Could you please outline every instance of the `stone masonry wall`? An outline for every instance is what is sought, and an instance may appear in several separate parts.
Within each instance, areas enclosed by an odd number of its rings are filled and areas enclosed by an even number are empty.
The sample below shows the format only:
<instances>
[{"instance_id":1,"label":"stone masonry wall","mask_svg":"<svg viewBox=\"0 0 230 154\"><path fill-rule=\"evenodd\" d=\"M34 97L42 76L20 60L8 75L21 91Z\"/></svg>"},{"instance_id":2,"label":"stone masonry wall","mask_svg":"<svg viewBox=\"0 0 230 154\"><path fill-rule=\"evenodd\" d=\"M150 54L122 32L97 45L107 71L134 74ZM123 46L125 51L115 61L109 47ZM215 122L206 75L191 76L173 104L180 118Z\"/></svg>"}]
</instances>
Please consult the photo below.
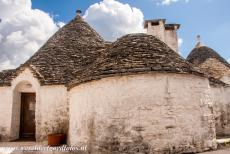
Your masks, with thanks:
<instances>
[{"instance_id":1,"label":"stone masonry wall","mask_svg":"<svg viewBox=\"0 0 230 154\"><path fill-rule=\"evenodd\" d=\"M112 152L123 153L173 153L194 152L203 151L216 148L215 137L215 123L213 113L213 103L208 80L206 79L190 75L185 75L157 73L158 74L149 74L107 78L80 85L70 90L70 127L69 132L71 145L87 144L90 152L103 154Z\"/></svg>"},{"instance_id":2,"label":"stone masonry wall","mask_svg":"<svg viewBox=\"0 0 230 154\"><path fill-rule=\"evenodd\" d=\"M212 75L214 77L221 80L222 81L228 84L230 84L230 68L229 68L222 63L215 59L211 58L208 59L203 63L199 66L203 69L208 73Z\"/></svg>"},{"instance_id":3,"label":"stone masonry wall","mask_svg":"<svg viewBox=\"0 0 230 154\"><path fill-rule=\"evenodd\" d=\"M230 87L212 87L212 89L214 100L214 110L216 122L216 132L218 137L229 136L230 136Z\"/></svg>"}]
</instances>

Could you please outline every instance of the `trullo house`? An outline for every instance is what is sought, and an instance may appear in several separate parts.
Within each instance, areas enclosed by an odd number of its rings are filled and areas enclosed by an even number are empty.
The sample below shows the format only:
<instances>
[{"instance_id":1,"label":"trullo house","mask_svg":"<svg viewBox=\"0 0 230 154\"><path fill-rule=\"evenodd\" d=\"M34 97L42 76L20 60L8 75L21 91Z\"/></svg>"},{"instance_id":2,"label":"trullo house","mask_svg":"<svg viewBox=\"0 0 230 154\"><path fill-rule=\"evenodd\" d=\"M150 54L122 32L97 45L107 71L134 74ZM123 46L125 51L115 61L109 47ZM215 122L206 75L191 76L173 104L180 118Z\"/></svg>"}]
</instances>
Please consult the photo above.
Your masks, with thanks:
<instances>
[{"instance_id":1,"label":"trullo house","mask_svg":"<svg viewBox=\"0 0 230 154\"><path fill-rule=\"evenodd\" d=\"M170 152L174 153L193 152L199 152L216 148L216 130L221 134L227 133L229 125L228 121L220 120L216 121L219 117L230 111L222 110L221 106L229 105L227 98L229 94L228 86L229 80L229 64L219 57L202 58L202 56L190 56L187 61L178 54L177 37L178 24L166 24L166 20L146 20L144 26L147 30L147 34L132 34L126 35L113 42L107 42L78 15L73 20L62 28L53 36L26 62L14 70L5 70L0 73L0 141L11 141L22 138L33 138L38 142L47 140L47 134L59 132L67 133L68 145L87 144L90 153L111 153L115 152L122 153L157 153ZM201 50L200 55L210 51L214 53L211 49L204 47L198 47L193 50ZM223 74L214 73L223 68ZM209 65L212 61L217 64ZM224 123L228 126L221 127Z\"/></svg>"}]
</instances>

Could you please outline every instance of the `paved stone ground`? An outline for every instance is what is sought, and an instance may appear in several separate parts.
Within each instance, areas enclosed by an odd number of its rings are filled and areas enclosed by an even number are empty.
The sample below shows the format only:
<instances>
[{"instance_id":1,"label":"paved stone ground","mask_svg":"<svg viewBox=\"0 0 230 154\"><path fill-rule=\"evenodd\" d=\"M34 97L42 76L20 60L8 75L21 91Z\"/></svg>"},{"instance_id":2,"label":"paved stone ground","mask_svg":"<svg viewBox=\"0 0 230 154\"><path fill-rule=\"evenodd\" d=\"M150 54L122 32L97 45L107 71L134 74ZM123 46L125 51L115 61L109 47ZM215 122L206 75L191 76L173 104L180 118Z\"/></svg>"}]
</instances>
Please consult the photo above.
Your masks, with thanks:
<instances>
[{"instance_id":1,"label":"paved stone ground","mask_svg":"<svg viewBox=\"0 0 230 154\"><path fill-rule=\"evenodd\" d=\"M0 154L72 154L74 153L64 152L27 152L11 151L13 150L9 151L1 151L1 147L14 147L25 146L23 147L27 146L31 147L38 146L43 146L47 145L47 143L43 143L29 142L0 142ZM200 153L201 154L230 154L230 146L229 146L226 148L215 151ZM224 143L228 142L229 144L230 139L225 139L223 140L218 140L219 143ZM77 152L74 154L80 154L80 153L82 154L82 152Z\"/></svg>"},{"instance_id":2,"label":"paved stone ground","mask_svg":"<svg viewBox=\"0 0 230 154\"><path fill-rule=\"evenodd\" d=\"M27 148L29 147L34 148L34 147L38 148L39 147L43 149L43 148L47 148L47 142L37 143L39 142L26 142L22 141L24 142L0 142L0 154L85 154L84 151L79 150L74 152L69 152L63 151L65 152L59 151L17 151L10 149L5 149L5 147L9 148L10 147L14 148L17 147L27 147ZM62 147L61 145L60 149Z\"/></svg>"},{"instance_id":3,"label":"paved stone ground","mask_svg":"<svg viewBox=\"0 0 230 154\"><path fill-rule=\"evenodd\" d=\"M200 153L203 154L230 154L230 148L222 150L221 150L210 152Z\"/></svg>"},{"instance_id":4,"label":"paved stone ground","mask_svg":"<svg viewBox=\"0 0 230 154\"><path fill-rule=\"evenodd\" d=\"M230 138L223 138L221 139L217 139L218 146L220 149L220 150L209 152L201 153L204 154L230 154L230 148L229 144L230 142Z\"/></svg>"}]
</instances>

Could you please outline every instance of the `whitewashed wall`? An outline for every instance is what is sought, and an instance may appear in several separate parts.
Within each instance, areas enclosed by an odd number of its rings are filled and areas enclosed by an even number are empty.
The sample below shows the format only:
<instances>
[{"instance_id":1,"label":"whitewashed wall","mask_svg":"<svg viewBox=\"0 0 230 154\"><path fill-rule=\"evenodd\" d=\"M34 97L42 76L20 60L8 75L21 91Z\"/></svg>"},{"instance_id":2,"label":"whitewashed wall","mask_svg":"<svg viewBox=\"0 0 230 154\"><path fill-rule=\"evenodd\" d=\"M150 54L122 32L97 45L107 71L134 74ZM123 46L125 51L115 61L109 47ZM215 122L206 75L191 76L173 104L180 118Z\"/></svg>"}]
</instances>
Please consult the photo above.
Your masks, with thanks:
<instances>
[{"instance_id":1,"label":"whitewashed wall","mask_svg":"<svg viewBox=\"0 0 230 154\"><path fill-rule=\"evenodd\" d=\"M159 25L155 25L153 26L151 25L151 21L149 21L147 25L147 34L155 36L161 40L161 41L165 42L168 46L174 50L174 51L179 52L178 46L178 42L177 29L173 30L166 30L165 27L165 23L163 21L159 21Z\"/></svg>"},{"instance_id":2,"label":"whitewashed wall","mask_svg":"<svg viewBox=\"0 0 230 154\"><path fill-rule=\"evenodd\" d=\"M190 75L166 74L156 74L127 76L107 78L79 85L70 90L70 128L69 132L71 145L88 144L89 150L99 151L99 153L106 153L110 151L123 153L127 151L137 153L136 149L140 149L140 152L163 152L164 150L179 153L179 152L200 151L216 148L215 137L215 123L212 111L213 100L212 99L208 80L206 79Z\"/></svg>"},{"instance_id":3,"label":"whitewashed wall","mask_svg":"<svg viewBox=\"0 0 230 154\"><path fill-rule=\"evenodd\" d=\"M150 21L149 23L148 21L147 30L147 34L155 36L160 39L160 40L165 41L165 28L164 23L163 21L159 21L159 25L155 26L157 25L152 26Z\"/></svg>"},{"instance_id":4,"label":"whitewashed wall","mask_svg":"<svg viewBox=\"0 0 230 154\"><path fill-rule=\"evenodd\" d=\"M10 139L10 133L11 119L12 101L12 92L10 87L0 87L0 141L9 141Z\"/></svg>"},{"instance_id":5,"label":"whitewashed wall","mask_svg":"<svg viewBox=\"0 0 230 154\"><path fill-rule=\"evenodd\" d=\"M214 107L216 123L216 129L217 135L221 137L226 135L229 136L230 134L230 87L212 87L212 89L214 100Z\"/></svg>"},{"instance_id":6,"label":"whitewashed wall","mask_svg":"<svg viewBox=\"0 0 230 154\"><path fill-rule=\"evenodd\" d=\"M35 113L36 129L36 141L42 141L46 140L48 134L52 133L61 132L68 133L68 114L67 93L67 89L64 85L54 86L40 86L39 82L33 75L30 69L27 68L16 77L12 82L12 87L4 87L0 88L0 111L5 114L0 115L0 136L5 140L14 140L19 138L20 123L21 93L24 92L36 92L36 109Z\"/></svg>"},{"instance_id":7,"label":"whitewashed wall","mask_svg":"<svg viewBox=\"0 0 230 154\"><path fill-rule=\"evenodd\" d=\"M42 141L46 140L48 134L57 133L67 133L68 131L68 125L69 119L68 114L67 93L67 88L64 86L42 86L40 90L40 109L41 115L39 118L41 119L39 124L37 125L40 125L40 129L38 133L39 135L37 140Z\"/></svg>"},{"instance_id":8,"label":"whitewashed wall","mask_svg":"<svg viewBox=\"0 0 230 154\"><path fill-rule=\"evenodd\" d=\"M178 52L179 51L178 47L178 43L177 30L176 29L174 30L165 30L165 41L167 45L175 51Z\"/></svg>"},{"instance_id":9,"label":"whitewashed wall","mask_svg":"<svg viewBox=\"0 0 230 154\"><path fill-rule=\"evenodd\" d=\"M11 135L11 140L14 140L19 138L20 124L21 103L21 93L24 92L32 92L36 93L36 109L35 113L36 129L37 131L39 128L38 124L37 126L38 120L37 116L38 117L39 116L38 112L40 100L39 93L40 95L40 85L39 81L35 78L34 77L30 69L28 68L27 68L19 74L12 82L11 89L13 93L13 101L10 103L12 103L11 118L11 130L10 137Z\"/></svg>"}]
</instances>

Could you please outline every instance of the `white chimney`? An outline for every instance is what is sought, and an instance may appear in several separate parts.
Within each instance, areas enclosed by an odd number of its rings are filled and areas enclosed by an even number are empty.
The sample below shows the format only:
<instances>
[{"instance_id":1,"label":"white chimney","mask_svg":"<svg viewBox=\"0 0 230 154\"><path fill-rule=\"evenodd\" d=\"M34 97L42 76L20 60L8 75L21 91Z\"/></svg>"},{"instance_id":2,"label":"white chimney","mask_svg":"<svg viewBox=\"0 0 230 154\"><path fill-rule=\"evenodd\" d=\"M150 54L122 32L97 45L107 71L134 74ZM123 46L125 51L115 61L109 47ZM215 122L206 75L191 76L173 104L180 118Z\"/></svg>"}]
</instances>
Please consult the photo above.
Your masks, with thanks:
<instances>
[{"instance_id":1,"label":"white chimney","mask_svg":"<svg viewBox=\"0 0 230 154\"><path fill-rule=\"evenodd\" d=\"M165 27L165 43L175 51L179 52L177 51L179 51L178 42L177 30L181 27L180 26L179 24L166 24Z\"/></svg>"},{"instance_id":2,"label":"white chimney","mask_svg":"<svg viewBox=\"0 0 230 154\"><path fill-rule=\"evenodd\" d=\"M164 33L165 29L165 23L166 19L158 19L154 20L146 20L144 24L144 28L147 28L147 34L149 34L155 36L161 40L164 41L165 39L165 31Z\"/></svg>"},{"instance_id":3,"label":"white chimney","mask_svg":"<svg viewBox=\"0 0 230 154\"><path fill-rule=\"evenodd\" d=\"M155 36L165 43L174 50L174 51L179 52L178 41L177 31L180 27L180 25L178 24L165 24L166 20L167 19L157 19L155 20L146 20L144 24L144 28L147 29L147 34Z\"/></svg>"}]
</instances>

